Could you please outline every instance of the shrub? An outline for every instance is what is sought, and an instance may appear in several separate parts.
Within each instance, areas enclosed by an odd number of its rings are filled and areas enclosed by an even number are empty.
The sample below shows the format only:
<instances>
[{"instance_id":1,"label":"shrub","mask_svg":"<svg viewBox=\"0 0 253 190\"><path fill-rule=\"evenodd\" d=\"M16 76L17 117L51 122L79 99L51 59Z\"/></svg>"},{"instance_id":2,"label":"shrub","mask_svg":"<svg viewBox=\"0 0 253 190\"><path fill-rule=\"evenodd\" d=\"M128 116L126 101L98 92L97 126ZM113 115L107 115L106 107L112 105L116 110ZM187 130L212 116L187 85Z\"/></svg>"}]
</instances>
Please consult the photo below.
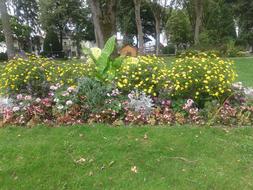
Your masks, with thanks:
<instances>
[{"instance_id":1,"label":"shrub","mask_svg":"<svg viewBox=\"0 0 253 190\"><path fill-rule=\"evenodd\" d=\"M162 48L162 53L165 54L174 55L176 51L175 47L176 46L172 44L168 44L168 46Z\"/></svg>"},{"instance_id":2,"label":"shrub","mask_svg":"<svg viewBox=\"0 0 253 190\"><path fill-rule=\"evenodd\" d=\"M178 59L174 62L169 74L172 84L172 96L177 97L191 98L197 100L204 100L207 98L215 98L219 99L231 92L231 86L235 79L237 75L234 68L234 63L228 60L224 60L214 56L216 55L209 56L205 54L201 54L201 55L189 57L181 58Z\"/></svg>"},{"instance_id":3,"label":"shrub","mask_svg":"<svg viewBox=\"0 0 253 190\"><path fill-rule=\"evenodd\" d=\"M136 112L143 113L145 115L146 115L150 114L154 107L153 101L150 96L148 96L144 93L136 92L138 91L133 91L128 95L129 99L129 101L127 103L128 107Z\"/></svg>"},{"instance_id":4,"label":"shrub","mask_svg":"<svg viewBox=\"0 0 253 190\"><path fill-rule=\"evenodd\" d=\"M55 90L54 95L55 93L56 112L63 114L69 112L73 107L80 109L82 121L83 120L91 119L96 122L96 118L92 118L98 116L98 120L102 119L104 121L110 118L106 117L113 113L112 117L113 116L116 120L116 114L119 114L121 112L122 108L121 102L123 101L124 97L121 96L118 90L113 88L98 81L94 80L90 78L83 78L79 80L77 87L61 87L57 85L51 87L51 89Z\"/></svg>"},{"instance_id":5,"label":"shrub","mask_svg":"<svg viewBox=\"0 0 253 190\"><path fill-rule=\"evenodd\" d=\"M74 63L70 62L66 63L55 62L50 59L37 57L33 55L30 55L26 58L17 58L10 60L3 70L1 76L1 90L3 93L8 95L22 93L30 94L38 96L46 96L49 91L49 85L54 84L60 83L62 85L77 85L77 81L82 77L88 75L90 68L81 63Z\"/></svg>"},{"instance_id":6,"label":"shrub","mask_svg":"<svg viewBox=\"0 0 253 190\"><path fill-rule=\"evenodd\" d=\"M53 62L51 60L43 58L38 58L35 56L31 55L27 57L29 58L17 58L10 60L6 66L5 66L1 75L1 89L3 93L10 95L20 93L24 93L41 95L47 93L48 91L49 84L48 83L47 76L45 71L47 65L53 65Z\"/></svg>"},{"instance_id":7,"label":"shrub","mask_svg":"<svg viewBox=\"0 0 253 190\"><path fill-rule=\"evenodd\" d=\"M133 90L137 90L145 93L149 95L157 96L161 88L162 89L168 87L168 80L167 73L168 75L168 70L167 66L162 58L158 58L154 56L142 56L135 58L129 57L125 59L121 67L117 72L117 75L115 79L118 88L125 92L130 92Z\"/></svg>"},{"instance_id":8,"label":"shrub","mask_svg":"<svg viewBox=\"0 0 253 190\"><path fill-rule=\"evenodd\" d=\"M56 62L52 65L48 64L48 68L46 71L47 78L50 83L55 84L59 83L62 85L69 85L67 86L77 85L79 79L85 76L88 76L93 69L90 65L79 62Z\"/></svg>"},{"instance_id":9,"label":"shrub","mask_svg":"<svg viewBox=\"0 0 253 190\"><path fill-rule=\"evenodd\" d=\"M181 51L177 52L177 53L176 57L178 58L193 57L193 56L196 57L215 57L223 55L218 51L214 50L202 51L192 49L188 49L188 50L183 51L179 52Z\"/></svg>"},{"instance_id":10,"label":"shrub","mask_svg":"<svg viewBox=\"0 0 253 190\"><path fill-rule=\"evenodd\" d=\"M8 59L7 53L1 52L0 53L0 62L3 61L7 61Z\"/></svg>"}]
</instances>

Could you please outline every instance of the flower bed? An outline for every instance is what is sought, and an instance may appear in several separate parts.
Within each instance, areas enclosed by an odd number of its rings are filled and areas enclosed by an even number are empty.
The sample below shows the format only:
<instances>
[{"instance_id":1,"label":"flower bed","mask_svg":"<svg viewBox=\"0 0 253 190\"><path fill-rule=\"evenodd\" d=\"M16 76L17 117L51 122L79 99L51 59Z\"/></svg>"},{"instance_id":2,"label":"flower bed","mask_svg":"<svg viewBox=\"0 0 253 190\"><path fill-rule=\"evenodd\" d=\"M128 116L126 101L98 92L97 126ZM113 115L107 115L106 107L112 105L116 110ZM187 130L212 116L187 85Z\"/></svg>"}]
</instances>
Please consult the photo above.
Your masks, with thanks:
<instances>
[{"instance_id":1,"label":"flower bed","mask_svg":"<svg viewBox=\"0 0 253 190\"><path fill-rule=\"evenodd\" d=\"M112 59L109 54L113 52L114 44L111 38L104 50L94 51L88 51L90 58L86 64L78 63L71 65L69 63L57 64L52 60L30 56L26 59L14 59L7 64L1 76L2 82L1 88L4 95L9 97L9 101L0 103L2 124L35 125L39 123L53 124L106 123L117 125L128 124L141 125L145 124L154 125L194 124L199 125L227 125L231 126L242 125L253 126L253 90L242 86L240 83L233 83L236 75L232 62L212 55L201 54L190 57L180 58L170 65L166 65L163 60L154 56L143 56L135 58L118 58Z\"/></svg>"}]
</instances>

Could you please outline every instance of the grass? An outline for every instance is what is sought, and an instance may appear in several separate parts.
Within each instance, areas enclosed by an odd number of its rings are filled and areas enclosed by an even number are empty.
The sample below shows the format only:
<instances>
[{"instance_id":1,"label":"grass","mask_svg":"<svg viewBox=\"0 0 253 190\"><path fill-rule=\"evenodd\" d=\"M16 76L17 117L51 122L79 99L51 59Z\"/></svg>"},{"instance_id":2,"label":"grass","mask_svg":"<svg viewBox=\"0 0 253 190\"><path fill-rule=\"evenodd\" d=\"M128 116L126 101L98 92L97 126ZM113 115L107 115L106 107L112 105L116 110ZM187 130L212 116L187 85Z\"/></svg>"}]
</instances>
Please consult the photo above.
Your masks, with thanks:
<instances>
[{"instance_id":1,"label":"grass","mask_svg":"<svg viewBox=\"0 0 253 190\"><path fill-rule=\"evenodd\" d=\"M238 79L236 80L243 82L244 85L253 87L253 58L251 57L246 57L242 58L236 58L232 59L234 60L236 64L236 68L238 73Z\"/></svg>"},{"instance_id":2,"label":"grass","mask_svg":"<svg viewBox=\"0 0 253 190\"><path fill-rule=\"evenodd\" d=\"M45 190L71 189L75 190L92 189L148 189L152 190L169 189L242 189L253 189L253 128L246 128L225 130L218 128L198 128L190 127L150 128L146 127L138 128L129 128L125 127L111 128L104 126L89 127L85 126L79 127L70 127L54 128L38 127L30 129L18 128L6 128L0 130L0 190L14 189L25 190L30 189ZM137 173L130 171L133 166L137 167Z\"/></svg>"}]
</instances>

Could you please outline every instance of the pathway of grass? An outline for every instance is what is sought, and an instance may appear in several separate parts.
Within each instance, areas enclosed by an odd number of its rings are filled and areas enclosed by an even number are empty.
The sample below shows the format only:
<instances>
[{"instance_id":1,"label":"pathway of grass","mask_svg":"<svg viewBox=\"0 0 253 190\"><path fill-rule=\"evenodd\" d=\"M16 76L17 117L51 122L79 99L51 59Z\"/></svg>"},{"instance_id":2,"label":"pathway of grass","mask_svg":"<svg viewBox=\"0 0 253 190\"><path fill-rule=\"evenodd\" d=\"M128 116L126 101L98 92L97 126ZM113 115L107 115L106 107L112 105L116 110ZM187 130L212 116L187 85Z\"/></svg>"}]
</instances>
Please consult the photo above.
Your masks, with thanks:
<instances>
[{"instance_id":1,"label":"pathway of grass","mask_svg":"<svg viewBox=\"0 0 253 190\"><path fill-rule=\"evenodd\" d=\"M33 189L40 190L48 190L69 189L73 190L94 189L127 189L148 189L152 190L167 189L242 189L253 189L253 128L247 128L226 130L210 128L189 128L185 127L163 128L124 128L109 128L105 126L85 127L73 127L51 128L39 127L31 129L17 128L10 128L0 129L0 190L16 189L21 190ZM131 171L132 166L136 166L137 173Z\"/></svg>"}]
</instances>

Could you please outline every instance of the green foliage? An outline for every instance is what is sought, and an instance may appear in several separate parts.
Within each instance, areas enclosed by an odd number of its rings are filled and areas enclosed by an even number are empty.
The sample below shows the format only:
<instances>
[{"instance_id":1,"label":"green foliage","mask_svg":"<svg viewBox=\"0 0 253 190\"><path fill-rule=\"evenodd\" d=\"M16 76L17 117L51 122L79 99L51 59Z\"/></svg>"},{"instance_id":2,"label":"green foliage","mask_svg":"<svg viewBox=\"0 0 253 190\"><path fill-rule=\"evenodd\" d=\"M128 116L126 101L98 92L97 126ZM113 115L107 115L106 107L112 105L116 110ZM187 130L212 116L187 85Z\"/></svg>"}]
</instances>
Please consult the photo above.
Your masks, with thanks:
<instances>
[{"instance_id":1,"label":"green foliage","mask_svg":"<svg viewBox=\"0 0 253 190\"><path fill-rule=\"evenodd\" d=\"M49 30L46 35L43 46L43 48L46 54L54 53L58 53L62 51L61 46L59 41L58 36L53 30Z\"/></svg>"},{"instance_id":2,"label":"green foliage","mask_svg":"<svg viewBox=\"0 0 253 190\"><path fill-rule=\"evenodd\" d=\"M241 50L242 50L241 48L236 46L235 43L235 41L231 40L226 44L226 48L224 54L228 57L240 57L244 56L244 55Z\"/></svg>"},{"instance_id":3,"label":"green foliage","mask_svg":"<svg viewBox=\"0 0 253 190\"><path fill-rule=\"evenodd\" d=\"M219 58L214 54L211 57L204 53L202 53L197 56L185 57L177 59L173 64L171 69L169 72L169 76L171 80L172 84L172 96L177 98L182 97L187 98L191 98L202 102L210 98L219 99L221 100L228 95L231 91L231 86L237 76L234 67L234 62L227 60L223 60Z\"/></svg>"},{"instance_id":4,"label":"green foliage","mask_svg":"<svg viewBox=\"0 0 253 190\"><path fill-rule=\"evenodd\" d=\"M40 13L40 20L43 29L47 31L54 30L62 34L66 33L70 34L73 39L77 41L78 48L79 51L80 41L83 40L94 40L95 37L93 27L90 9L83 1L79 0L42 0L39 1ZM62 40L60 36L60 43ZM69 26L74 26L74 30L72 27Z\"/></svg>"},{"instance_id":5,"label":"green foliage","mask_svg":"<svg viewBox=\"0 0 253 190\"><path fill-rule=\"evenodd\" d=\"M166 47L162 48L162 53L165 54L170 55L174 55L176 50L174 45L172 44L168 44Z\"/></svg>"},{"instance_id":6,"label":"green foliage","mask_svg":"<svg viewBox=\"0 0 253 190\"><path fill-rule=\"evenodd\" d=\"M94 70L92 74L96 79L97 80L101 82L111 82L114 78L116 74L116 70L120 68L123 61L123 57L112 58L112 55L114 51L116 42L116 37L114 36L112 36L106 43L104 47L100 52L100 49L96 55L95 56L91 49L84 49L84 51L91 59L95 65ZM89 60L88 63L90 62Z\"/></svg>"},{"instance_id":7,"label":"green foliage","mask_svg":"<svg viewBox=\"0 0 253 190\"><path fill-rule=\"evenodd\" d=\"M32 29L29 25L22 23L20 23L17 17L11 16L10 22L11 28L12 31L19 44L20 48L26 51L28 51L28 47L29 47L28 43L30 35L31 35ZM5 40L4 38L2 25L0 19L0 42Z\"/></svg>"},{"instance_id":8,"label":"green foliage","mask_svg":"<svg viewBox=\"0 0 253 190\"><path fill-rule=\"evenodd\" d=\"M166 26L166 30L167 34L171 34L171 41L177 45L183 45L191 43L193 40L192 30L191 27L188 15L186 13L184 10L176 10L172 12L172 15L167 22Z\"/></svg>"},{"instance_id":9,"label":"green foliage","mask_svg":"<svg viewBox=\"0 0 253 190\"><path fill-rule=\"evenodd\" d=\"M94 113L102 110L105 104L105 100L109 97L107 95L110 91L111 93L112 88L107 85L105 85L102 83L91 78L81 78L78 83L77 90L78 104L81 105L85 106L87 111L86 116L90 113Z\"/></svg>"},{"instance_id":10,"label":"green foliage","mask_svg":"<svg viewBox=\"0 0 253 190\"><path fill-rule=\"evenodd\" d=\"M0 62L3 61L7 61L8 60L8 56L7 53L1 52L0 53Z\"/></svg>"},{"instance_id":11,"label":"green foliage","mask_svg":"<svg viewBox=\"0 0 253 190\"><path fill-rule=\"evenodd\" d=\"M150 94L156 97L162 89L168 87L168 76L167 78L168 71L168 67L165 63L163 59L155 56L141 56L136 58L128 57L123 62L122 66L117 72L117 77L115 78L116 84L118 88L125 92L130 92L133 90L137 90L141 92L145 92L146 94Z\"/></svg>"}]
</instances>

